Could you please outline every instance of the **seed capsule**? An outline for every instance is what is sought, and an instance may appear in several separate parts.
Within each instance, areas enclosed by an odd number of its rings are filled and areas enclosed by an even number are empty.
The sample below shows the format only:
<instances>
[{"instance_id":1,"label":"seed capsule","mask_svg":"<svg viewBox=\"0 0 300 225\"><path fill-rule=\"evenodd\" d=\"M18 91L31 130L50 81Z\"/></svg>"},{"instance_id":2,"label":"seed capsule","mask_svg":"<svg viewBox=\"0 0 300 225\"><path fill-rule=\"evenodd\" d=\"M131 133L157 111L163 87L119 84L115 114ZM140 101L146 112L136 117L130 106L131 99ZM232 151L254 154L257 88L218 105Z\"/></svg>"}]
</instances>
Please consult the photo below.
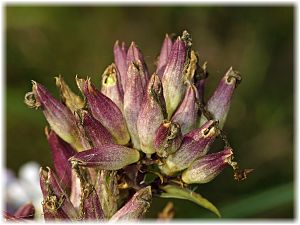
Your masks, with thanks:
<instances>
[{"instance_id":1,"label":"seed capsule","mask_svg":"<svg viewBox=\"0 0 300 225\"><path fill-rule=\"evenodd\" d=\"M198 94L196 88L193 84L189 83L188 84L188 85L185 96L182 102L179 107L176 111L172 118L172 121L177 122L181 127L182 134L184 135L190 131L191 130L195 128L198 114L198 99L199 101Z\"/></svg>"},{"instance_id":2,"label":"seed capsule","mask_svg":"<svg viewBox=\"0 0 300 225\"><path fill-rule=\"evenodd\" d=\"M69 199L68 196L59 185L58 180L54 173L53 173L49 167L47 167L47 171L41 168L40 173L40 183L44 199L42 204L43 206L44 215L45 219L66 219L77 218L77 213L75 209Z\"/></svg>"},{"instance_id":3,"label":"seed capsule","mask_svg":"<svg viewBox=\"0 0 300 225\"><path fill-rule=\"evenodd\" d=\"M156 72L159 77L162 78L162 76L165 70L168 60L168 59L170 55L173 44L171 37L167 34L166 34L161 50L158 60Z\"/></svg>"},{"instance_id":4,"label":"seed capsule","mask_svg":"<svg viewBox=\"0 0 300 225\"><path fill-rule=\"evenodd\" d=\"M136 220L142 218L146 211L149 209L151 200L152 200L151 186L149 186L139 190L139 191L135 193L131 199L120 209L116 212L110 220L110 222L125 221Z\"/></svg>"},{"instance_id":5,"label":"seed capsule","mask_svg":"<svg viewBox=\"0 0 300 225\"><path fill-rule=\"evenodd\" d=\"M209 112L213 115L214 119L219 121L219 127L222 129L226 120L226 118L230 108L230 105L234 90L239 82L241 81L241 77L239 73L235 71L231 67L227 72L220 82L217 88L213 94L208 101L206 107ZM204 124L203 123L208 120L202 114L200 124Z\"/></svg>"},{"instance_id":6,"label":"seed capsule","mask_svg":"<svg viewBox=\"0 0 300 225\"><path fill-rule=\"evenodd\" d=\"M104 95L111 99L119 108L122 112L123 110L123 102L124 94L123 89L120 78L119 72L116 67L115 64L112 64L107 67L102 76L102 80L101 91Z\"/></svg>"},{"instance_id":7,"label":"seed capsule","mask_svg":"<svg viewBox=\"0 0 300 225\"><path fill-rule=\"evenodd\" d=\"M186 43L182 38L178 37L178 38L173 45L164 73L162 77L162 81L164 92L164 97L166 102L166 106L168 115L168 119L170 119L173 113L181 102L185 92L186 88L184 84L185 81L184 76L184 69L186 61L187 49Z\"/></svg>"},{"instance_id":8,"label":"seed capsule","mask_svg":"<svg viewBox=\"0 0 300 225\"><path fill-rule=\"evenodd\" d=\"M147 66L144 60L144 58L141 51L134 42L132 42L128 50L127 55L127 66L130 66L131 63L136 63L134 64L139 65L141 78L143 87L146 87L148 83L150 77ZM127 83L125 88L126 89L127 87ZM126 75L128 76L128 74ZM126 78L128 79L128 77Z\"/></svg>"},{"instance_id":9,"label":"seed capsule","mask_svg":"<svg viewBox=\"0 0 300 225\"><path fill-rule=\"evenodd\" d=\"M190 132L184 136L182 143L179 149L173 154L167 157L165 164L161 166L161 170L168 175L170 175L178 171L180 171L190 166L194 160L206 154L207 149L206 147L210 145L218 134L219 133L216 127L217 123L216 121L210 120L204 124L201 128L196 129Z\"/></svg>"},{"instance_id":10,"label":"seed capsule","mask_svg":"<svg viewBox=\"0 0 300 225\"><path fill-rule=\"evenodd\" d=\"M232 150L233 149L227 148L223 150L223 151L206 155L200 158L193 162L189 168L183 172L182 176L182 180L186 183L188 184L195 183L207 183L214 179L228 164L228 163L231 159L232 154L233 154Z\"/></svg>"},{"instance_id":11,"label":"seed capsule","mask_svg":"<svg viewBox=\"0 0 300 225\"><path fill-rule=\"evenodd\" d=\"M120 44L117 40L114 46L114 59L117 69L120 72L116 74L119 75L117 78L121 78L117 80L121 83L122 86L122 90L121 93L123 93L125 92L125 88L127 81L127 48L124 42L123 42Z\"/></svg>"},{"instance_id":12,"label":"seed capsule","mask_svg":"<svg viewBox=\"0 0 300 225\"><path fill-rule=\"evenodd\" d=\"M162 85L159 78L156 74L153 74L149 82L141 108L138 118L137 123L137 128L140 140L141 150L147 154L155 153L153 146L153 140L155 136L156 131L160 125L166 117L166 113L165 102L163 96L163 92Z\"/></svg>"},{"instance_id":13,"label":"seed capsule","mask_svg":"<svg viewBox=\"0 0 300 225\"><path fill-rule=\"evenodd\" d=\"M127 78L127 84L125 93L124 98L124 114L133 145L134 148L140 148L140 142L137 129L137 121L143 99L145 87L143 87L143 83L142 79L143 79L140 66L135 64L131 62L129 65L128 69Z\"/></svg>"},{"instance_id":14,"label":"seed capsule","mask_svg":"<svg viewBox=\"0 0 300 225\"><path fill-rule=\"evenodd\" d=\"M156 132L156 134L154 140L154 148L157 154L161 157L166 157L171 154L177 151L177 150L180 146L183 138L181 131L180 125L178 123L169 121L164 121L159 127Z\"/></svg>"},{"instance_id":15,"label":"seed capsule","mask_svg":"<svg viewBox=\"0 0 300 225\"><path fill-rule=\"evenodd\" d=\"M98 178L96 183L95 188L99 197L100 202L105 216L107 218L111 218L116 212L118 208L118 205L119 193L117 175L117 171L112 171L102 170L98 172Z\"/></svg>"},{"instance_id":16,"label":"seed capsule","mask_svg":"<svg viewBox=\"0 0 300 225\"><path fill-rule=\"evenodd\" d=\"M51 129L54 130L57 135L65 141L70 144L78 151L84 150L88 145L88 143L84 136L84 135L77 124L78 122L76 118L72 113L67 107L57 100L47 91L45 87L38 83L32 80L33 85L32 86L32 92L27 93L25 96L25 102L28 106L33 108L37 108L41 107L46 119L50 125Z\"/></svg>"}]
</instances>

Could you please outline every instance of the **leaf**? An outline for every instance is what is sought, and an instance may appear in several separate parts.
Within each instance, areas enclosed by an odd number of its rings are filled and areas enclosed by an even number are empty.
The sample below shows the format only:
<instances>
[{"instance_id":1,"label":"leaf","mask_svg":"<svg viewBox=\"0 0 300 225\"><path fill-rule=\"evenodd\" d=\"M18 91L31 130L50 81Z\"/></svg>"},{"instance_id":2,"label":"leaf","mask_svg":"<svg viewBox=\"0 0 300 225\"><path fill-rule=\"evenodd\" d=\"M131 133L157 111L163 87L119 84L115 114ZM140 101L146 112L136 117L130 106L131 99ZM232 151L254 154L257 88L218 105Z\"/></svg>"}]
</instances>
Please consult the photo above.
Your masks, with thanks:
<instances>
[{"instance_id":1,"label":"leaf","mask_svg":"<svg viewBox=\"0 0 300 225\"><path fill-rule=\"evenodd\" d=\"M186 188L182 188L178 186L172 185L168 185L164 186L160 186L160 190L161 189L166 192L160 194L159 197L166 198L172 198L183 199L191 201L209 210L215 214L219 217L221 217L221 215L218 209L210 202L199 194L190 190Z\"/></svg>"}]
</instances>

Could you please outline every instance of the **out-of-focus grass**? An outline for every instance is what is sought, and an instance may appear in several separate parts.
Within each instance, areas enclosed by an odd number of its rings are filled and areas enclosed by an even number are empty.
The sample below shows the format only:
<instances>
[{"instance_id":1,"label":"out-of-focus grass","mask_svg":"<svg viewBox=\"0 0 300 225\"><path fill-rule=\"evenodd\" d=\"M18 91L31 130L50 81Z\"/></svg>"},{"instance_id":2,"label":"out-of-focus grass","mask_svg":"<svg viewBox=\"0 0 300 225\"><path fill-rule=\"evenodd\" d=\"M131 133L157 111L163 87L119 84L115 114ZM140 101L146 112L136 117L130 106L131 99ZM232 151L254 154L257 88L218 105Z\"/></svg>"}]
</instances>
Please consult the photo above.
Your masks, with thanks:
<instances>
[{"instance_id":1,"label":"out-of-focus grass","mask_svg":"<svg viewBox=\"0 0 300 225\"><path fill-rule=\"evenodd\" d=\"M241 196L239 200L229 201L225 205L220 205L219 210L221 213L222 218L267 218L276 217L277 208L285 209L286 206L293 204L294 198L294 183L287 183L275 187L260 191L253 191L253 193L248 193ZM215 218L216 220L216 216L200 207L198 207L198 212L195 214L196 210L193 206L191 202L187 203L181 200L167 200L155 199L153 205L152 210L148 214L149 217L155 217L158 213L165 206L168 201L174 202L175 218L207 218L205 219ZM293 207L291 207L289 214L293 217Z\"/></svg>"},{"instance_id":2,"label":"out-of-focus grass","mask_svg":"<svg viewBox=\"0 0 300 225\"><path fill-rule=\"evenodd\" d=\"M159 52L165 33L180 32L186 28L193 36L193 49L199 52L201 62L208 61L209 76L207 84L206 99L210 96L225 71L231 66L240 71L244 80L236 90L226 124L224 128L235 151L235 157L242 167L256 169L245 182L235 183L232 178L232 171L228 168L212 182L198 187L197 191L217 206L224 217L290 218L294 216L293 209L293 201L279 203L280 198L294 196L277 194L275 189L264 196L266 205L274 200L278 202L270 209L256 207L259 211L252 211L258 199L255 195L294 181L294 122L293 118L294 42L294 8L281 6L275 7L203 7L199 6L183 7L85 7L7 6L6 11L6 51L6 145L7 167L17 171L21 165L30 160L36 160L44 166L51 165L50 153L44 133L44 128L47 124L40 111L27 108L23 102L24 94L30 90L30 80L35 80L45 85L54 95L58 96L53 77L61 74L74 90L76 90L74 78L76 74L83 77L88 76L99 86L101 75L105 68L113 59L112 48L115 40L135 41L142 50L151 72L153 72L155 58ZM205 216L206 211L189 202L176 200L175 208L179 206L177 216L195 218ZM245 211L236 210L240 215L227 214L230 207L250 199L250 204L244 204ZM155 199L149 216L156 216L155 210L161 209L167 200ZM220 150L220 145L216 145L214 150ZM287 193L292 193L291 187Z\"/></svg>"}]
</instances>

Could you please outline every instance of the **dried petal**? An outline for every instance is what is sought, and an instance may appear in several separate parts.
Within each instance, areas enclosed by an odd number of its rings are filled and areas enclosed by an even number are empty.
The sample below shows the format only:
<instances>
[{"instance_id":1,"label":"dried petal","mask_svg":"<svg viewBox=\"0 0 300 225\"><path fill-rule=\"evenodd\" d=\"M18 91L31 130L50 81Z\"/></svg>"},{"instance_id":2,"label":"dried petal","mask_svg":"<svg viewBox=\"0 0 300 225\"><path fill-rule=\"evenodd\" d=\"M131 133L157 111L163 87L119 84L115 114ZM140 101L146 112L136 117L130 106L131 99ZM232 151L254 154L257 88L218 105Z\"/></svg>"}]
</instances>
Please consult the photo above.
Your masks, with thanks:
<instances>
[{"instance_id":1,"label":"dried petal","mask_svg":"<svg viewBox=\"0 0 300 225\"><path fill-rule=\"evenodd\" d=\"M50 132L46 127L46 134L51 151L53 162L54 167L59 179L62 183L64 187L71 188L71 163L67 160L77 152L67 143L60 138L54 131L50 130Z\"/></svg>"},{"instance_id":2,"label":"dried petal","mask_svg":"<svg viewBox=\"0 0 300 225\"><path fill-rule=\"evenodd\" d=\"M116 67L115 64L112 64L107 67L102 76L102 81L101 92L108 97L118 106L121 111L123 111L123 99L124 95L123 88L121 83L120 76L119 72Z\"/></svg>"},{"instance_id":3,"label":"dried petal","mask_svg":"<svg viewBox=\"0 0 300 225\"><path fill-rule=\"evenodd\" d=\"M218 134L217 123L216 121L210 120L204 124L201 128L196 129L190 132L184 136L182 143L179 149L173 154L167 157L165 164L161 166L161 170L168 175L184 169L190 166L194 160L206 154L207 149L206 147L210 145Z\"/></svg>"},{"instance_id":4,"label":"dried petal","mask_svg":"<svg viewBox=\"0 0 300 225\"><path fill-rule=\"evenodd\" d=\"M150 76L148 70L147 66L145 63L144 58L141 51L134 42L132 42L128 50L127 55L127 65L129 66L132 62L139 66L142 82L142 86L145 87L147 86L149 79ZM125 90L127 88L127 84L126 82L126 86ZM126 75L128 76L128 74ZM128 77L126 78L128 79Z\"/></svg>"},{"instance_id":5,"label":"dried petal","mask_svg":"<svg viewBox=\"0 0 300 225\"><path fill-rule=\"evenodd\" d=\"M67 107L57 100L40 84L32 81L33 85L32 88L32 92L27 93L25 96L25 103L30 107L36 108L41 107L46 118L51 127L51 129L65 141L70 144L78 151L84 150L86 148L87 144L83 134L77 125L76 117L72 113Z\"/></svg>"},{"instance_id":6,"label":"dried petal","mask_svg":"<svg viewBox=\"0 0 300 225\"><path fill-rule=\"evenodd\" d=\"M201 68L197 63L197 68L195 72L194 78L194 82L196 87L197 88L199 97L200 103L204 104L204 92L206 81L207 76L208 78L207 63L208 62L204 62L204 63Z\"/></svg>"},{"instance_id":7,"label":"dried petal","mask_svg":"<svg viewBox=\"0 0 300 225\"><path fill-rule=\"evenodd\" d=\"M122 113L118 107L114 102L104 95L99 91L91 84L90 80L86 80L84 88L84 93L87 98L88 105L94 118L98 120L110 133L115 139L116 143L124 145L128 143L130 139L125 120Z\"/></svg>"},{"instance_id":8,"label":"dried petal","mask_svg":"<svg viewBox=\"0 0 300 225\"><path fill-rule=\"evenodd\" d=\"M59 207L60 203L56 196L52 196L47 199L47 202L42 202L43 214L45 221L53 222L54 221L60 222L65 221L70 221L70 219L66 213L62 210Z\"/></svg>"},{"instance_id":9,"label":"dried petal","mask_svg":"<svg viewBox=\"0 0 300 225\"><path fill-rule=\"evenodd\" d=\"M185 75L185 80L190 81L192 81L194 78L196 71L198 67L198 56L194 50L190 50L189 53L186 64Z\"/></svg>"},{"instance_id":10,"label":"dried petal","mask_svg":"<svg viewBox=\"0 0 300 225\"><path fill-rule=\"evenodd\" d=\"M86 111L81 111L82 115L83 125L87 135L90 139L94 147L99 147L107 144L111 144L114 143L113 137L103 125L91 115Z\"/></svg>"},{"instance_id":11,"label":"dried petal","mask_svg":"<svg viewBox=\"0 0 300 225\"><path fill-rule=\"evenodd\" d=\"M121 79L118 79L122 85L123 94L125 92L125 88L127 81L127 49L124 42L122 42L121 46L119 43L117 40L114 46L114 59L116 66L119 72L120 78Z\"/></svg>"},{"instance_id":12,"label":"dried petal","mask_svg":"<svg viewBox=\"0 0 300 225\"><path fill-rule=\"evenodd\" d=\"M81 184L80 180L77 175L76 171L72 168L71 175L71 181L72 183L70 196L70 200L74 207L77 209L80 207L81 191Z\"/></svg>"},{"instance_id":13,"label":"dried petal","mask_svg":"<svg viewBox=\"0 0 300 225\"><path fill-rule=\"evenodd\" d=\"M158 61L156 72L159 77L162 78L162 76L165 70L170 54L173 44L171 37L167 34L166 34L161 50Z\"/></svg>"},{"instance_id":14,"label":"dried petal","mask_svg":"<svg viewBox=\"0 0 300 225\"><path fill-rule=\"evenodd\" d=\"M178 109L176 111L171 120L180 124L182 133L183 135L187 133L196 127L196 123L198 114L198 94L195 86L192 84L188 82L188 87L184 98Z\"/></svg>"},{"instance_id":15,"label":"dried petal","mask_svg":"<svg viewBox=\"0 0 300 225\"><path fill-rule=\"evenodd\" d=\"M78 153L69 159L71 161L77 162L79 166L96 167L100 169L109 170L117 170L122 168L130 164L134 163L138 161L140 156L138 150L119 145L110 144L108 145L104 145L100 147L90 149L83 152Z\"/></svg>"},{"instance_id":16,"label":"dried petal","mask_svg":"<svg viewBox=\"0 0 300 225\"><path fill-rule=\"evenodd\" d=\"M171 154L177 151L181 144L183 137L181 131L180 125L178 123L169 121L164 121L159 127L156 132L156 134L154 140L154 147L157 154L161 157L166 157Z\"/></svg>"},{"instance_id":17,"label":"dried petal","mask_svg":"<svg viewBox=\"0 0 300 225\"><path fill-rule=\"evenodd\" d=\"M127 125L131 138L134 148L140 148L140 143L138 134L137 129L137 120L140 110L143 99L144 93L144 88L142 82L142 77L141 70L140 66L135 64L131 62L129 65L127 75L127 82L126 89L124 97L124 114L127 124Z\"/></svg>"},{"instance_id":18,"label":"dried petal","mask_svg":"<svg viewBox=\"0 0 300 225\"><path fill-rule=\"evenodd\" d=\"M99 198L104 214L106 218L111 218L115 213L117 210L118 206L117 201L119 197L118 183L117 178L117 171L112 171L102 170L98 172L98 179L95 187L98 194Z\"/></svg>"},{"instance_id":19,"label":"dried petal","mask_svg":"<svg viewBox=\"0 0 300 225\"><path fill-rule=\"evenodd\" d=\"M153 74L148 84L147 91L145 94L141 108L138 118L137 124L137 128L139 136L141 148L142 151L148 154L151 154L155 152L153 145L153 140L157 129L165 118L167 117L166 114L165 102L163 96L163 92L162 85L159 78L156 74Z\"/></svg>"},{"instance_id":20,"label":"dried petal","mask_svg":"<svg viewBox=\"0 0 300 225\"><path fill-rule=\"evenodd\" d=\"M173 113L182 100L184 96L185 90L186 88L184 84L185 80L184 72L184 68L186 63L187 50L188 50L186 42L183 38L178 37L178 38L173 45L162 79L162 81L164 92L164 97L166 102L166 106L168 115L168 119L170 119Z\"/></svg>"},{"instance_id":21,"label":"dried petal","mask_svg":"<svg viewBox=\"0 0 300 225\"><path fill-rule=\"evenodd\" d=\"M22 205L14 214L15 217L25 219L32 219L34 218L35 210L34 205L32 203L29 203Z\"/></svg>"},{"instance_id":22,"label":"dried petal","mask_svg":"<svg viewBox=\"0 0 300 225\"><path fill-rule=\"evenodd\" d=\"M70 201L67 194L63 190L60 186L57 177L49 167L47 167L48 170L40 169L40 183L42 191L44 198L43 203L42 203L45 216L51 219L77 219L77 213L74 207Z\"/></svg>"},{"instance_id":23,"label":"dried petal","mask_svg":"<svg viewBox=\"0 0 300 225\"><path fill-rule=\"evenodd\" d=\"M206 107L208 111L212 114L214 119L219 121L219 127L222 129L226 120L227 115L229 111L230 105L234 90L239 82L241 81L241 77L239 73L235 71L231 67L227 72L220 82L217 88L213 94L208 101ZM202 115L200 124L204 124L203 123L208 120Z\"/></svg>"},{"instance_id":24,"label":"dried petal","mask_svg":"<svg viewBox=\"0 0 300 225\"><path fill-rule=\"evenodd\" d=\"M120 221L125 221L136 220L142 218L145 212L149 209L151 200L152 200L151 186L149 186L142 189L135 193L131 199L119 210L114 214L110 221L113 222Z\"/></svg>"},{"instance_id":25,"label":"dried petal","mask_svg":"<svg viewBox=\"0 0 300 225\"><path fill-rule=\"evenodd\" d=\"M73 92L65 82L61 76L57 77L55 77L57 87L59 88L61 96L63 101L66 105L73 113L80 109L84 107L85 103L80 97Z\"/></svg>"},{"instance_id":26,"label":"dried petal","mask_svg":"<svg viewBox=\"0 0 300 225\"><path fill-rule=\"evenodd\" d=\"M79 78L78 77L76 74L75 80L78 88L81 92L83 95L84 93L84 91L85 79Z\"/></svg>"},{"instance_id":27,"label":"dried petal","mask_svg":"<svg viewBox=\"0 0 300 225\"><path fill-rule=\"evenodd\" d=\"M233 153L231 148L225 148L224 150L219 152L206 155L200 158L193 162L189 168L183 172L182 176L182 180L186 183L188 184L195 183L205 183L209 182L215 178L228 164L228 163L231 159Z\"/></svg>"}]
</instances>

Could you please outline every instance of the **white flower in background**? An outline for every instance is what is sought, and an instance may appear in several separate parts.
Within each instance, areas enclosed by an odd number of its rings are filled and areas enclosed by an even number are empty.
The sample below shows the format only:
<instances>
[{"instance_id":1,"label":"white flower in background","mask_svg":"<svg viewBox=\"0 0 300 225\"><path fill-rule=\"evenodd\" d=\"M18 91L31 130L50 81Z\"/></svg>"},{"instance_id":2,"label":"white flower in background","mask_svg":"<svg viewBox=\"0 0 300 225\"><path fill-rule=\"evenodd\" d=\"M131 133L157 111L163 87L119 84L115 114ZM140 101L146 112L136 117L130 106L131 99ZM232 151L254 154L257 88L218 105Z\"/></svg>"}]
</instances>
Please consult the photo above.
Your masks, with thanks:
<instances>
[{"instance_id":1,"label":"white flower in background","mask_svg":"<svg viewBox=\"0 0 300 225\"><path fill-rule=\"evenodd\" d=\"M40 165L34 161L28 162L21 167L18 174L20 176L16 177L15 174L10 170L6 168L4 176L5 178L5 192L4 196L5 196L6 207L8 212L13 214L20 207L25 204L30 202L34 205L35 211L35 218L37 219L41 217L42 213L42 207L41 203L43 200L42 192L41 192L39 180L39 171Z\"/></svg>"}]
</instances>

